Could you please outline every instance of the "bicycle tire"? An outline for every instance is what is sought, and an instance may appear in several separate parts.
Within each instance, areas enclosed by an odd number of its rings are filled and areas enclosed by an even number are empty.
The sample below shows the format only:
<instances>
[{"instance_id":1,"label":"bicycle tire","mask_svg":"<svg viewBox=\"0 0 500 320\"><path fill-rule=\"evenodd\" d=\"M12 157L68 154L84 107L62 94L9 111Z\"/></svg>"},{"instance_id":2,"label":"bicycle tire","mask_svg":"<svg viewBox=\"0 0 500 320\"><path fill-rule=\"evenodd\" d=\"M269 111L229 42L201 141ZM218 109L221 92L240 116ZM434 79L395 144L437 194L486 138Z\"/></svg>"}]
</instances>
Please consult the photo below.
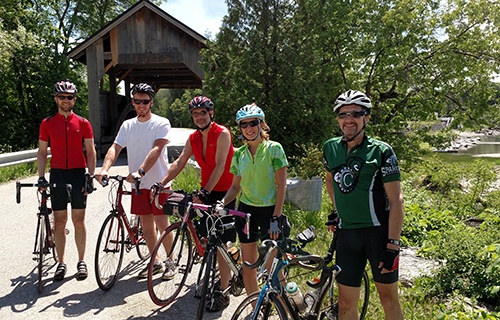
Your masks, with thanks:
<instances>
[{"instance_id":1,"label":"bicycle tire","mask_svg":"<svg viewBox=\"0 0 500 320\"><path fill-rule=\"evenodd\" d=\"M198 306L197 315L197 320L202 320L207 300L207 299L212 299L213 293L214 282L216 262L216 256L215 252L216 248L215 246L210 246L207 251L205 251L206 260L204 276L201 280L202 286L201 284L200 299ZM207 296L210 295L210 297Z\"/></svg>"},{"instance_id":2,"label":"bicycle tire","mask_svg":"<svg viewBox=\"0 0 500 320\"><path fill-rule=\"evenodd\" d=\"M361 288L360 295L358 303L358 311L359 319L361 320L365 319L369 303L370 287L370 282L368 274L366 270L364 270L362 276ZM330 296L330 304L322 313L320 319L323 320L337 320L338 318L339 307L338 306L338 289L335 280L332 284L334 292L333 296Z\"/></svg>"},{"instance_id":3,"label":"bicycle tire","mask_svg":"<svg viewBox=\"0 0 500 320\"><path fill-rule=\"evenodd\" d=\"M58 258L56 249L55 236L55 235L50 222L50 218L46 216L45 221L46 227L47 239L50 237L51 240L46 242L49 248L49 249L52 253L52 256L56 263L58 262Z\"/></svg>"},{"instance_id":4,"label":"bicycle tire","mask_svg":"<svg viewBox=\"0 0 500 320\"><path fill-rule=\"evenodd\" d=\"M140 222L140 216L139 219L138 217L139 221L137 232L137 241L136 248L138 256L142 261L147 261L150 257L149 249L148 248L145 239L143 235L143 231L142 226Z\"/></svg>"},{"instance_id":5,"label":"bicycle tire","mask_svg":"<svg viewBox=\"0 0 500 320\"><path fill-rule=\"evenodd\" d=\"M105 220L99 233L95 254L95 261L94 265L95 269L95 274L98 285L102 290L107 291L114 285L117 280L120 271L124 253L124 228L122 220L115 214L110 214Z\"/></svg>"},{"instance_id":6,"label":"bicycle tire","mask_svg":"<svg viewBox=\"0 0 500 320\"><path fill-rule=\"evenodd\" d=\"M153 275L152 270L152 263L150 263L150 268L148 274L148 291L152 300L156 305L165 306L173 302L180 293L185 283L190 270L192 255L192 241L190 233L185 229L182 228L180 222L176 222L168 227L160 236L152 252L151 257L158 257L163 261L167 262L165 267L172 266L176 268L176 273L173 279L167 280L162 280L162 274L157 275ZM165 238L170 235L173 235L171 250L170 254L166 254L165 250L161 250ZM168 260L169 255L174 260Z\"/></svg>"},{"instance_id":7,"label":"bicycle tire","mask_svg":"<svg viewBox=\"0 0 500 320\"><path fill-rule=\"evenodd\" d=\"M255 311L260 313L262 317L258 317L257 319L282 320L286 320L289 318L286 312L286 309L278 298L275 293L269 293L268 297L263 302ZM254 292L244 299L236 309L231 319L232 320L244 320L250 318L254 311L254 306L259 298L261 292Z\"/></svg>"},{"instance_id":8,"label":"bicycle tire","mask_svg":"<svg viewBox=\"0 0 500 320\"><path fill-rule=\"evenodd\" d=\"M366 270L364 270L362 278L361 290L360 295L360 299L358 304L358 308L360 317L360 320L364 319L366 315L369 303L370 289L370 280L368 274Z\"/></svg>"},{"instance_id":9,"label":"bicycle tire","mask_svg":"<svg viewBox=\"0 0 500 320\"><path fill-rule=\"evenodd\" d=\"M37 229L37 243L35 248L37 256L38 264L37 268L38 272L38 291L42 293L43 287L43 281L42 283L43 271L44 254L45 246L45 216L39 214Z\"/></svg>"}]
</instances>

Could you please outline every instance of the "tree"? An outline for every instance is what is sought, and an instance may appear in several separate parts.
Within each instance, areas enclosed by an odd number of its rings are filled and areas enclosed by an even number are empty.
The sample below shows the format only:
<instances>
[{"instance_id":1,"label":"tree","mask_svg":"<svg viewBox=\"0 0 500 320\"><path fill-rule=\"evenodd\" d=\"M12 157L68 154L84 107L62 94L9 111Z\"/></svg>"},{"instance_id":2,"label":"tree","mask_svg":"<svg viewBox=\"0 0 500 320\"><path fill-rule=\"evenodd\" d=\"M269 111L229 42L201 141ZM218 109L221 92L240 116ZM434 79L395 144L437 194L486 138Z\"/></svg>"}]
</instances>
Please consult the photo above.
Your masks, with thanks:
<instances>
[{"instance_id":1,"label":"tree","mask_svg":"<svg viewBox=\"0 0 500 320\"><path fill-rule=\"evenodd\" d=\"M357 89L366 92L372 98L373 110L369 133L392 144L400 156L409 161L417 156L423 142L438 146L446 140L431 133L425 123L435 121L436 114L455 117L454 124L477 128L482 125L491 125L492 119L498 120L498 86L491 78L500 71L500 3L486 0L472 1L451 0L446 3L439 0L412 1L408 0L386 1L374 0L354 1L312 0L228 0L228 12L220 31L203 55L206 72L205 86L208 93L229 107L223 117L229 124L239 106L253 101L262 106L272 129L272 137L281 142L288 154L295 155L295 143L320 143L336 131L332 108L335 98L346 89Z\"/></svg>"}]
</instances>

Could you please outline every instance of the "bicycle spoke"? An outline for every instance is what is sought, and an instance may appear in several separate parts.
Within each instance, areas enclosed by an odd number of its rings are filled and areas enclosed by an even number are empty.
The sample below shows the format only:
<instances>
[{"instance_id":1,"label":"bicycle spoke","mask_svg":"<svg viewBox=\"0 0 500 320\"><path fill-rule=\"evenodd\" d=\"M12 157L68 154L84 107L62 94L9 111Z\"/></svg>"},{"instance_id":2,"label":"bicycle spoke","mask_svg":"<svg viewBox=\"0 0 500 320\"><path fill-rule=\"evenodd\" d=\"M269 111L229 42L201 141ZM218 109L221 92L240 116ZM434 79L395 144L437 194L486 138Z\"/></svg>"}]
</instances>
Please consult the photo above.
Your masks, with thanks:
<instances>
[{"instance_id":1,"label":"bicycle spoke","mask_svg":"<svg viewBox=\"0 0 500 320\"><path fill-rule=\"evenodd\" d=\"M151 266L148 275L148 290L151 298L155 304L162 306L168 305L177 298L178 295L183 293L182 289L187 278L192 257L192 245L191 238L188 232L180 227L180 223L174 223L167 228L162 234L155 247L152 253L152 257L156 257L165 264L165 271L168 267L173 273L169 277L165 277L161 274L153 275ZM168 255L165 249L166 246L168 250Z\"/></svg>"},{"instance_id":2,"label":"bicycle spoke","mask_svg":"<svg viewBox=\"0 0 500 320\"><path fill-rule=\"evenodd\" d=\"M120 270L124 252L124 230L123 225L118 216L111 214L106 219L102 227L98 237L95 258L95 272L97 283L102 290L108 290L113 286L117 279Z\"/></svg>"}]
</instances>

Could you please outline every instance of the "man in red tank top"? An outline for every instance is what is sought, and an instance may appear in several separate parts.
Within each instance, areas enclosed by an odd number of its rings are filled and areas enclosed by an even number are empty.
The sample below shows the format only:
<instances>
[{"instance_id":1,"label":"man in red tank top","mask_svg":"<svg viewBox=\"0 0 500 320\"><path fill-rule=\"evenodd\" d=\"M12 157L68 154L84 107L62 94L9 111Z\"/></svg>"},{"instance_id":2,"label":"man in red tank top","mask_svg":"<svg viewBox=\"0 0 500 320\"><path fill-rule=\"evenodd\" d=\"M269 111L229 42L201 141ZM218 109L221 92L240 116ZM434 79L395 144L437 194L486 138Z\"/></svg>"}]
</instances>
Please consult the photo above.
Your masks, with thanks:
<instances>
[{"instance_id":1,"label":"man in red tank top","mask_svg":"<svg viewBox=\"0 0 500 320\"><path fill-rule=\"evenodd\" d=\"M87 194L92 192L91 188L87 188L85 172L87 166L89 175L93 175L96 165L96 154L92 127L88 120L75 114L73 110L76 99L77 88L70 80L66 79L55 83L54 88L54 98L59 111L54 115L46 118L41 122L39 134L39 145L37 157L39 177L38 181L39 189L48 186L45 173L49 145L52 156L50 162L50 181L51 201L54 217L54 230L57 254L59 263L54 276L54 280L62 280L66 273L65 253L66 233L66 223L68 219L67 202L68 197L65 185L72 184L71 199L71 212L75 233L75 240L78 253L77 272L76 277L78 281L87 278L88 272L84 259L86 243L85 211L87 198ZM85 147L86 158L83 151L82 143Z\"/></svg>"},{"instance_id":2,"label":"man in red tank top","mask_svg":"<svg viewBox=\"0 0 500 320\"><path fill-rule=\"evenodd\" d=\"M214 112L214 104L209 98L202 96L197 96L190 101L188 108L194 124L197 129L188 139L179 157L171 164L167 173L161 182L156 182L156 187L161 188L176 177L186 165L189 159L193 156L201 168L201 181L197 199L195 199L198 203L213 204L222 199L232 184L233 174L229 171L234 150L230 131L225 127L213 122ZM221 281L221 286L213 305L206 305L207 311L219 311L229 306L229 296L222 293L228 288L231 277L231 272L226 262L218 255L218 259ZM224 243L236 241L236 230L225 231L221 238ZM207 235L206 224L203 220L197 225L202 237ZM233 221L233 217L224 217L225 223ZM235 201L227 206L234 209Z\"/></svg>"}]
</instances>

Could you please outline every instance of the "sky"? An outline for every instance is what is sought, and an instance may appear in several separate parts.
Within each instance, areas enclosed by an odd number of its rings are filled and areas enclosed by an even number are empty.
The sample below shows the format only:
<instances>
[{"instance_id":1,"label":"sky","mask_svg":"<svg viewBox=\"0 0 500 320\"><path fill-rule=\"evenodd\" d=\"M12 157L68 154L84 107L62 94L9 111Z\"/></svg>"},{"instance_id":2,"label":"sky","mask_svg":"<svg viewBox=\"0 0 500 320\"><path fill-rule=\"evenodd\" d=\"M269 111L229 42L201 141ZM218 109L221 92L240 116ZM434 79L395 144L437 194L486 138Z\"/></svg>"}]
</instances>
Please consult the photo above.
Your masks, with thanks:
<instances>
[{"instance_id":1,"label":"sky","mask_svg":"<svg viewBox=\"0 0 500 320\"><path fill-rule=\"evenodd\" d=\"M209 31L213 38L220 28L223 16L227 14L227 7L224 0L168 0L160 6L160 8L178 20L203 36L207 35L207 31Z\"/></svg>"}]
</instances>

